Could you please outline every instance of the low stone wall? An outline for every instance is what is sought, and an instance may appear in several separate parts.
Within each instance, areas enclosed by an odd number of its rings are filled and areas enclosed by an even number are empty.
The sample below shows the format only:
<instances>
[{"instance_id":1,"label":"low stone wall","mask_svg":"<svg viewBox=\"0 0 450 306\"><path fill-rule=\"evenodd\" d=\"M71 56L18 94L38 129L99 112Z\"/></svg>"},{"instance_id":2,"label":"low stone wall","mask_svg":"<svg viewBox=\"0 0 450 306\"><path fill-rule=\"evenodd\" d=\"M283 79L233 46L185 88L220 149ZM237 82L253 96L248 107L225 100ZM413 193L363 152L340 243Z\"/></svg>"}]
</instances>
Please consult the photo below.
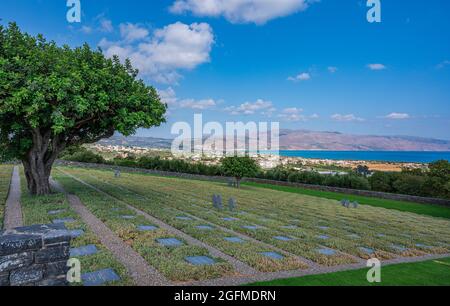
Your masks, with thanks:
<instances>
[{"instance_id":1,"label":"low stone wall","mask_svg":"<svg viewBox=\"0 0 450 306\"><path fill-rule=\"evenodd\" d=\"M356 195L393 200L435 205L450 206L450 200L442 199L421 197L406 195L387 193L372 191L341 188L324 186L295 183L280 181L251 178L245 178L243 182L250 182L283 186L322 191L334 192L352 195ZM57 164L65 166L73 166L98 169L116 169L125 172L143 173L191 179L210 181L226 182L231 178L225 177L209 176L170 172L151 170L140 168L134 168L100 164L93 164L76 162L58 161Z\"/></svg>"},{"instance_id":2,"label":"low stone wall","mask_svg":"<svg viewBox=\"0 0 450 306\"><path fill-rule=\"evenodd\" d=\"M38 225L7 230L0 232L0 286L56 286L67 285L66 276L68 269L67 264L70 254L70 244L71 236L63 224L59 225Z\"/></svg>"}]
</instances>

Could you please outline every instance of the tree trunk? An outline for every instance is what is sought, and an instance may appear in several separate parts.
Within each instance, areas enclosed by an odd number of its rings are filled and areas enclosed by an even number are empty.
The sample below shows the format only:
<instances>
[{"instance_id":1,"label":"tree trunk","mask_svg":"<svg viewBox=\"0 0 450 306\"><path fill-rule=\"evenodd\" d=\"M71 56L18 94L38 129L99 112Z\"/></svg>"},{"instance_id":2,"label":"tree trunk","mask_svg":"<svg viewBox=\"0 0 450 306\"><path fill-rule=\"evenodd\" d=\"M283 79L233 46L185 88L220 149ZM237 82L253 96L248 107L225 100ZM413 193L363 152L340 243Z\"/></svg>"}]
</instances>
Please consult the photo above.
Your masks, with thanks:
<instances>
[{"instance_id":1,"label":"tree trunk","mask_svg":"<svg viewBox=\"0 0 450 306\"><path fill-rule=\"evenodd\" d=\"M47 195L51 193L51 190L49 181L51 169L51 165L49 171L45 169L47 168L42 158L39 157L32 153L28 160L23 160L24 172L27 180L27 184L29 192L33 195Z\"/></svg>"},{"instance_id":2,"label":"tree trunk","mask_svg":"<svg viewBox=\"0 0 450 306\"><path fill-rule=\"evenodd\" d=\"M236 177L236 188L240 189L240 186L241 178Z\"/></svg>"},{"instance_id":3,"label":"tree trunk","mask_svg":"<svg viewBox=\"0 0 450 306\"><path fill-rule=\"evenodd\" d=\"M27 181L28 191L33 195L47 195L51 193L51 190L49 180L51 173L52 167L59 153L65 146L61 145L57 137L51 139L51 134L46 132L43 136L39 131L35 130L33 132L33 146L22 160L24 171Z\"/></svg>"}]
</instances>

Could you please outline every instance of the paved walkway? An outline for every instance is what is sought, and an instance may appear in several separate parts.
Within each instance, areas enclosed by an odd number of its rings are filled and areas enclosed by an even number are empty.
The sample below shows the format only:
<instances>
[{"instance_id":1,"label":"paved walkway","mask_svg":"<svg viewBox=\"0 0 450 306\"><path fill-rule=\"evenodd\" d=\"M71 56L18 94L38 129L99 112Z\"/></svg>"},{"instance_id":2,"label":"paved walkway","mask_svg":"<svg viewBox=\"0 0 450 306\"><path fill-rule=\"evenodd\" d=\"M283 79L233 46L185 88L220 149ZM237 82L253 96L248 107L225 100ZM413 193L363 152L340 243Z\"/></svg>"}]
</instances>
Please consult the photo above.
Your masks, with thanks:
<instances>
[{"instance_id":1,"label":"paved walkway","mask_svg":"<svg viewBox=\"0 0 450 306\"><path fill-rule=\"evenodd\" d=\"M154 268L148 265L147 261L144 259L129 246L126 244L118 237L99 219L92 214L80 200L79 198L73 195L67 194L67 198L71 207L79 214L82 219L89 227L93 233L97 235L103 245L110 250L113 254L125 267L130 275L138 286L167 286L172 284L170 282ZM54 189L64 193L66 193L62 186L52 179L51 184Z\"/></svg>"},{"instance_id":2,"label":"paved walkway","mask_svg":"<svg viewBox=\"0 0 450 306\"><path fill-rule=\"evenodd\" d=\"M21 197L21 186L18 166L15 166L13 169L12 177L8 197L6 203L4 221L4 229L11 229L23 226L23 221L21 205L20 201Z\"/></svg>"},{"instance_id":3,"label":"paved walkway","mask_svg":"<svg viewBox=\"0 0 450 306\"><path fill-rule=\"evenodd\" d=\"M138 209L121 200L116 198L109 194L66 172L59 170L69 176L88 187L93 189L100 193L104 194L106 196L118 201L156 225L166 230L172 234L180 237L187 241L189 244L205 248L209 251L212 256L216 257L221 258L232 264L235 270L243 276L255 275L259 272L255 270L255 269L231 256L230 256L215 248L190 236L183 232L150 215L149 214Z\"/></svg>"}]
</instances>

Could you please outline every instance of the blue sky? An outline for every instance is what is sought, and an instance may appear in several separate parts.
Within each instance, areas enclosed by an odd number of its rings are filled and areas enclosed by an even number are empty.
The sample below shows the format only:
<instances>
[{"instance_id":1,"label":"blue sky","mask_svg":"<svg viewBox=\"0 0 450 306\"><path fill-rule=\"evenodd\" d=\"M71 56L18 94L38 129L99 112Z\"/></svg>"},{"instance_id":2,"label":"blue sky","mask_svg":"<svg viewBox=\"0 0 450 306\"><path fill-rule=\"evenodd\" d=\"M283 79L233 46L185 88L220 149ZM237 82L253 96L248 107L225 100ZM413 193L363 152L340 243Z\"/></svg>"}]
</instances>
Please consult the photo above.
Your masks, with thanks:
<instances>
[{"instance_id":1,"label":"blue sky","mask_svg":"<svg viewBox=\"0 0 450 306\"><path fill-rule=\"evenodd\" d=\"M279 121L282 128L333 131L356 134L405 135L450 139L450 2L446 0L412 1L382 0L382 23L368 23L366 19L366 0L324 0L318 1L296 0L237 0L233 1L210 0L208 7L203 0L116 1L106 0L81 0L82 15L80 23L68 24L66 0L1 0L0 5L0 17L3 23L15 20L23 30L33 34L41 33L60 44L68 44L75 47L87 41L92 47L101 46L107 56L118 53L122 58L131 57L136 67L140 68L142 78L160 91L162 97L169 105L168 124L160 128L139 132L140 135L170 137L171 123L178 121L192 121L194 112L203 113L205 121Z\"/></svg>"}]
</instances>

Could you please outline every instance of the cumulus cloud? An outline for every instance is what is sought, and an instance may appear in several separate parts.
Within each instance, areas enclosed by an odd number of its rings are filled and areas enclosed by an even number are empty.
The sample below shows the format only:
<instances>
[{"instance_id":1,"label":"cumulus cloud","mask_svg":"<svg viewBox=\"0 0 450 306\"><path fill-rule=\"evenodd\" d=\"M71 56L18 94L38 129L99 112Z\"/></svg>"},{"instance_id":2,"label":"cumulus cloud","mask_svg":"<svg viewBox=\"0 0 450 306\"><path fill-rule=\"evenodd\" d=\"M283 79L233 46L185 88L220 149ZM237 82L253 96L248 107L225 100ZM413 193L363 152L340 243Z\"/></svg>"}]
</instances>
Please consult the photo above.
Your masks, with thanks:
<instances>
[{"instance_id":1,"label":"cumulus cloud","mask_svg":"<svg viewBox=\"0 0 450 306\"><path fill-rule=\"evenodd\" d=\"M217 102L213 99L206 99L200 100L190 99L187 99L180 101L180 106L183 108L187 108L195 110L205 110L213 108L217 105Z\"/></svg>"},{"instance_id":2,"label":"cumulus cloud","mask_svg":"<svg viewBox=\"0 0 450 306\"><path fill-rule=\"evenodd\" d=\"M365 119L358 117L353 114L349 114L345 115L341 114L335 114L331 116L331 120L332 119L339 122L360 122L365 121Z\"/></svg>"},{"instance_id":3,"label":"cumulus cloud","mask_svg":"<svg viewBox=\"0 0 450 306\"><path fill-rule=\"evenodd\" d=\"M133 42L138 40L142 40L148 37L149 33L149 31L145 28L134 24L128 23L124 24L120 24L120 33L122 38L127 42Z\"/></svg>"},{"instance_id":4,"label":"cumulus cloud","mask_svg":"<svg viewBox=\"0 0 450 306\"><path fill-rule=\"evenodd\" d=\"M114 27L111 20L105 19L104 18L100 20L100 30L101 32L110 33L114 31Z\"/></svg>"},{"instance_id":5,"label":"cumulus cloud","mask_svg":"<svg viewBox=\"0 0 450 306\"><path fill-rule=\"evenodd\" d=\"M333 66L331 66L327 68L330 73L336 73L338 70L338 68Z\"/></svg>"},{"instance_id":6,"label":"cumulus cloud","mask_svg":"<svg viewBox=\"0 0 450 306\"><path fill-rule=\"evenodd\" d=\"M293 77L288 77L288 80L293 82L297 82L306 81L311 79L311 75L310 74L305 72Z\"/></svg>"},{"instance_id":7,"label":"cumulus cloud","mask_svg":"<svg viewBox=\"0 0 450 306\"><path fill-rule=\"evenodd\" d=\"M267 101L260 99L256 100L258 101L252 102L246 102L242 104L239 106L231 106L224 109L226 111L233 115L253 115L259 112L264 115L270 116L276 109L273 107L273 103L271 101Z\"/></svg>"},{"instance_id":8,"label":"cumulus cloud","mask_svg":"<svg viewBox=\"0 0 450 306\"><path fill-rule=\"evenodd\" d=\"M394 113L396 112L389 114L384 117L384 118L394 120L402 120L409 119L412 117L409 114L405 113Z\"/></svg>"},{"instance_id":9,"label":"cumulus cloud","mask_svg":"<svg viewBox=\"0 0 450 306\"><path fill-rule=\"evenodd\" d=\"M131 24L120 24L121 40L113 42L103 39L99 44L103 49L106 56L111 57L116 54L123 62L126 58L130 59L134 67L139 69L141 75L159 83L174 84L181 78L179 70L191 70L202 64L210 61L210 54L214 41L214 36L212 28L206 23L194 23L189 25L178 22L156 30L152 33L140 26Z\"/></svg>"},{"instance_id":10,"label":"cumulus cloud","mask_svg":"<svg viewBox=\"0 0 450 306\"><path fill-rule=\"evenodd\" d=\"M436 66L437 69L441 69L445 68L445 67L450 65L450 61L448 60L446 60L440 63Z\"/></svg>"},{"instance_id":11,"label":"cumulus cloud","mask_svg":"<svg viewBox=\"0 0 450 306\"><path fill-rule=\"evenodd\" d=\"M261 25L273 19L290 15L308 8L311 3L318 2L318 0L176 0L170 8L170 11L175 14L191 13L197 16L218 17L222 16L232 23L253 23Z\"/></svg>"},{"instance_id":12,"label":"cumulus cloud","mask_svg":"<svg viewBox=\"0 0 450 306\"><path fill-rule=\"evenodd\" d=\"M286 108L283 110L281 112L278 116L279 118L283 120L292 122L305 121L306 119L306 117L302 114L303 110L304 109L294 107L292 108Z\"/></svg>"},{"instance_id":13,"label":"cumulus cloud","mask_svg":"<svg viewBox=\"0 0 450 306\"><path fill-rule=\"evenodd\" d=\"M211 98L198 100L194 99L179 99L175 91L171 86L166 89L159 89L158 92L162 102L167 104L170 110L174 110L178 108L182 108L196 110L205 110L213 108L217 106L221 101L217 101Z\"/></svg>"},{"instance_id":14,"label":"cumulus cloud","mask_svg":"<svg viewBox=\"0 0 450 306\"><path fill-rule=\"evenodd\" d=\"M368 64L367 66L370 70L377 71L384 70L388 68L384 65L379 63L374 63L376 64Z\"/></svg>"}]
</instances>

